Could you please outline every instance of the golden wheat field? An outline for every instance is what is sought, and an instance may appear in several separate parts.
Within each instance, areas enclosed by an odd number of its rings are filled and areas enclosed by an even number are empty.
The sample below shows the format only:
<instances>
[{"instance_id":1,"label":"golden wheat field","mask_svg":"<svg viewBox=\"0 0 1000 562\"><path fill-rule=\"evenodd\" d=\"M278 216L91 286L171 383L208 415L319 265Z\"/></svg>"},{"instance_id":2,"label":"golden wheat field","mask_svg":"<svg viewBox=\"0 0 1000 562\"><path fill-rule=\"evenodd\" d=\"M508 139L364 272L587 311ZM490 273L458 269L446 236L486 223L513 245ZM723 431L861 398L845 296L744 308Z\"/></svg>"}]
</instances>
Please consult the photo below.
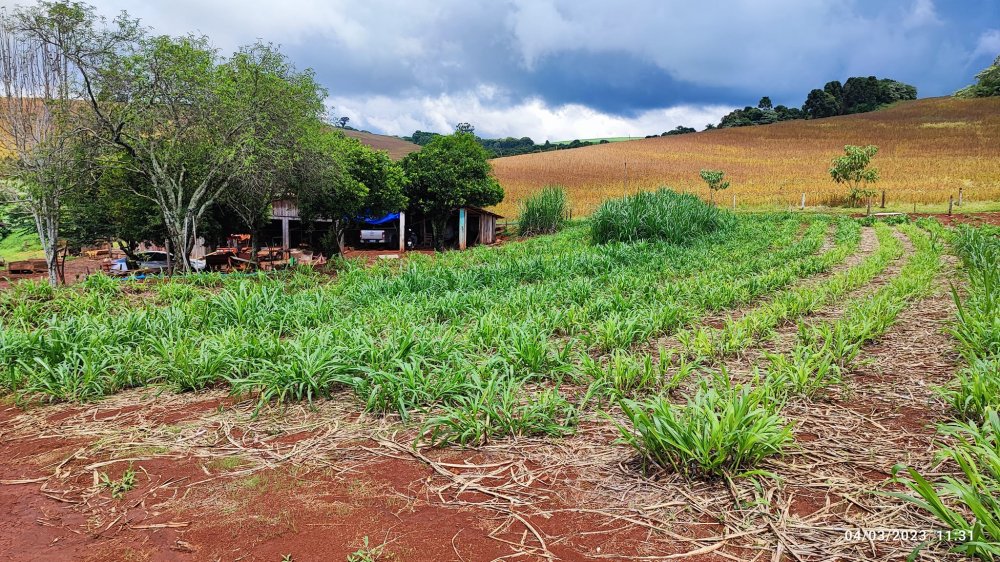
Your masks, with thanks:
<instances>
[{"instance_id":1,"label":"golden wheat field","mask_svg":"<svg viewBox=\"0 0 1000 562\"><path fill-rule=\"evenodd\" d=\"M703 168L722 169L733 185L718 198L730 206L734 195L739 206L776 206L799 205L804 192L807 206L841 204L848 189L831 181L828 170L831 159L841 153L845 144L876 144L880 151L873 161L882 176L876 188L885 191L888 203L945 203L962 188L965 201L1000 201L1000 98L970 99L930 98L897 104L882 111L824 119L792 121L764 126L715 130L685 135L621 142L569 150L493 159L494 172L506 191L506 199L496 210L515 218L520 201L544 185L561 185L567 188L574 215L590 214L603 200L630 192L666 186L708 197L708 191L698 172Z\"/></svg>"}]
</instances>

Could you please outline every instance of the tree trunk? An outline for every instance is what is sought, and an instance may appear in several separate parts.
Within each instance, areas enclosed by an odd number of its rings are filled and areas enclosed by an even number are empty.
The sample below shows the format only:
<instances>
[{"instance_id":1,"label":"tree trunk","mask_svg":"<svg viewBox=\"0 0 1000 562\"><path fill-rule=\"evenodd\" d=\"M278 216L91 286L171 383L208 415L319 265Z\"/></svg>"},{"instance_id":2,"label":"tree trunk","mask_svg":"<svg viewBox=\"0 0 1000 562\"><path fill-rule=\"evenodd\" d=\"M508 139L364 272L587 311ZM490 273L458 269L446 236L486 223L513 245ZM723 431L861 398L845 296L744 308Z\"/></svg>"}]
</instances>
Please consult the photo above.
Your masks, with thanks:
<instances>
[{"instance_id":1,"label":"tree trunk","mask_svg":"<svg viewBox=\"0 0 1000 562\"><path fill-rule=\"evenodd\" d=\"M444 247L443 238L447 223L447 215L443 218L435 218L431 220L433 246L436 251L443 251Z\"/></svg>"},{"instance_id":2,"label":"tree trunk","mask_svg":"<svg viewBox=\"0 0 1000 562\"><path fill-rule=\"evenodd\" d=\"M57 197L42 196L31 205L32 213L34 219L47 266L48 280L52 287L58 286L58 245L59 223L59 205Z\"/></svg>"}]
</instances>

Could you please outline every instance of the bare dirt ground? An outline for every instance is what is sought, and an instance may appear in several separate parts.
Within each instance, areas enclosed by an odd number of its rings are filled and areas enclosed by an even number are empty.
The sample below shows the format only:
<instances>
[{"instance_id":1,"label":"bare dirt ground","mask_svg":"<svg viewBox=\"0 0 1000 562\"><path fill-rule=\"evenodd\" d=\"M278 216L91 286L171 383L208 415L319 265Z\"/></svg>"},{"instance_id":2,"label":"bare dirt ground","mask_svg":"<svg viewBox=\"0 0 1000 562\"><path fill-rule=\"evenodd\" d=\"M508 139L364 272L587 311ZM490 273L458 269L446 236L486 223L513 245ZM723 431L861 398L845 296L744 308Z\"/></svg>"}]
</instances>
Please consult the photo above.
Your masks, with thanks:
<instances>
[{"instance_id":1,"label":"bare dirt ground","mask_svg":"<svg viewBox=\"0 0 1000 562\"><path fill-rule=\"evenodd\" d=\"M95 260L82 257L67 259L65 266L65 278L67 283L73 283L78 282L85 278L89 275L101 271L101 260ZM47 273L25 274L12 274L5 270L0 271L0 290L9 287L11 283L26 279L47 279Z\"/></svg>"}]
</instances>

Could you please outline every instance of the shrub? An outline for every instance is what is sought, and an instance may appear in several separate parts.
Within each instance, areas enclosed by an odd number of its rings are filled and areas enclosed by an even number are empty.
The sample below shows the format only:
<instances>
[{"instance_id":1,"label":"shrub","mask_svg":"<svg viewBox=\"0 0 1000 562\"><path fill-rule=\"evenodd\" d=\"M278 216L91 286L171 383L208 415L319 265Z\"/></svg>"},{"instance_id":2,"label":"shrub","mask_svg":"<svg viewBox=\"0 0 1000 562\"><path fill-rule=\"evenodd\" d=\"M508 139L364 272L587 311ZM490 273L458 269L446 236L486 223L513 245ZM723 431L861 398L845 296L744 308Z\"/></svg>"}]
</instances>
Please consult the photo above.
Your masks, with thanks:
<instances>
[{"instance_id":1,"label":"shrub","mask_svg":"<svg viewBox=\"0 0 1000 562\"><path fill-rule=\"evenodd\" d=\"M561 186L548 186L523 201L518 222L518 235L525 236L553 233L561 229L566 219L567 207L567 198L566 191Z\"/></svg>"},{"instance_id":2,"label":"shrub","mask_svg":"<svg viewBox=\"0 0 1000 562\"><path fill-rule=\"evenodd\" d=\"M781 402L769 387L729 386L728 380L721 380L713 385L705 383L685 405L678 407L662 396L645 403L622 399L622 409L633 425L629 428L619 425L622 441L632 446L648 461L665 468L670 468L686 476L716 476L752 469L768 456L780 454L784 446L792 440L791 428L779 414Z\"/></svg>"},{"instance_id":3,"label":"shrub","mask_svg":"<svg viewBox=\"0 0 1000 562\"><path fill-rule=\"evenodd\" d=\"M591 238L595 243L602 244L613 242L633 242L643 240L660 240L676 244L688 243L694 239L717 230L725 223L728 214L690 194L679 194L668 189L663 188L655 192L642 192L619 199L605 201L591 217Z\"/></svg>"}]
</instances>

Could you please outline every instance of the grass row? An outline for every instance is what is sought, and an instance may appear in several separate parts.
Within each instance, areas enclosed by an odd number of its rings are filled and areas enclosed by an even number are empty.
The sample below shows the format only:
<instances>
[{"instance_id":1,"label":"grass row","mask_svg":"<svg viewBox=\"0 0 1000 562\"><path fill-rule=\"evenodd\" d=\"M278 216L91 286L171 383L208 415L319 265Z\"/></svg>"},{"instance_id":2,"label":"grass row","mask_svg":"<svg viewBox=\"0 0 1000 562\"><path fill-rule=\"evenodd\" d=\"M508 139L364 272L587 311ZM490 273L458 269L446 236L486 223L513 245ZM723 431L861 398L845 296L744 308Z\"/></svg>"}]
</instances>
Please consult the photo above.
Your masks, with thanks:
<instances>
[{"instance_id":1,"label":"grass row","mask_svg":"<svg viewBox=\"0 0 1000 562\"><path fill-rule=\"evenodd\" d=\"M800 321L797 341L790 353L770 355L768 366L743 383L734 383L723 370L701 384L684 404L675 404L664 394L642 402L622 400L622 408L628 423L618 425L623 441L633 446L647 462L687 474L707 476L759 473L759 463L767 457L779 453L792 443L791 424L780 414L785 401L795 395L813 397L841 380L842 372L855 360L864 344L882 335L906 306L929 293L941 264L942 245L935 239L911 225L902 229L913 243L915 250L897 276L867 297L853 302L838 320L812 325Z\"/></svg>"},{"instance_id":2,"label":"grass row","mask_svg":"<svg viewBox=\"0 0 1000 562\"><path fill-rule=\"evenodd\" d=\"M1000 404L1000 269L1000 233L985 227L978 228L962 227L953 236L953 243L964 264L969 290L964 298L953 288L953 295L958 311L951 331L965 364L952 384L940 390L952 408L955 422L940 425L938 431L942 444L937 457L953 468L955 474L929 480L912 467L898 466L893 471L912 493L892 494L918 506L939 522L948 531L941 535L953 551L985 560L993 560L1000 556Z\"/></svg>"}]
</instances>

